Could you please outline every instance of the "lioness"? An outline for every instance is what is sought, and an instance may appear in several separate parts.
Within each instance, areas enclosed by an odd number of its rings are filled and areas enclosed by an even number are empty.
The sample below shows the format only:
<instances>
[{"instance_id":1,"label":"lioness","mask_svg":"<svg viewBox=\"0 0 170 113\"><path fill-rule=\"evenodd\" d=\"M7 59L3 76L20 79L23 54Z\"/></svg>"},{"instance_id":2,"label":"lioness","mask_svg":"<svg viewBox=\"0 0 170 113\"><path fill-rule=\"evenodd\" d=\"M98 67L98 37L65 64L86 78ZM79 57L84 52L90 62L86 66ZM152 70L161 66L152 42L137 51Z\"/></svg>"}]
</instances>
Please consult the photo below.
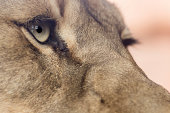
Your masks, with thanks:
<instances>
[{"instance_id":1,"label":"lioness","mask_svg":"<svg viewBox=\"0 0 170 113\"><path fill-rule=\"evenodd\" d=\"M129 53L123 44L121 38L123 39L126 35L126 28L121 15L116 7L104 0L0 0L0 113L170 113L170 95L165 89L149 80L142 70L138 67Z\"/></svg>"}]
</instances>

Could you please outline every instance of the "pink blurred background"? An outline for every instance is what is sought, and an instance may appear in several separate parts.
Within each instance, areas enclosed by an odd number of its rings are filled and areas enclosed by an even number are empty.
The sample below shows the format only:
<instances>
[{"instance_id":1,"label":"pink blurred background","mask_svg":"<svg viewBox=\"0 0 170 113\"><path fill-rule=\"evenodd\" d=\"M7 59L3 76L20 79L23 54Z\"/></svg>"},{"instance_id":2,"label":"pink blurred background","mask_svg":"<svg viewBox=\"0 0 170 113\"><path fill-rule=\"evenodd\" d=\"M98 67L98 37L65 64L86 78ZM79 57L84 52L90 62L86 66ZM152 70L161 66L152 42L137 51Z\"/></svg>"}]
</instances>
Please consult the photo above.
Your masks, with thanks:
<instances>
[{"instance_id":1,"label":"pink blurred background","mask_svg":"<svg viewBox=\"0 0 170 113\"><path fill-rule=\"evenodd\" d=\"M148 77L157 83L161 85L170 91L170 0L108 0L111 2L115 3L121 11L124 17L126 23L130 29L134 37L139 40L140 43L129 47L129 49L132 55L139 66L144 70Z\"/></svg>"}]
</instances>

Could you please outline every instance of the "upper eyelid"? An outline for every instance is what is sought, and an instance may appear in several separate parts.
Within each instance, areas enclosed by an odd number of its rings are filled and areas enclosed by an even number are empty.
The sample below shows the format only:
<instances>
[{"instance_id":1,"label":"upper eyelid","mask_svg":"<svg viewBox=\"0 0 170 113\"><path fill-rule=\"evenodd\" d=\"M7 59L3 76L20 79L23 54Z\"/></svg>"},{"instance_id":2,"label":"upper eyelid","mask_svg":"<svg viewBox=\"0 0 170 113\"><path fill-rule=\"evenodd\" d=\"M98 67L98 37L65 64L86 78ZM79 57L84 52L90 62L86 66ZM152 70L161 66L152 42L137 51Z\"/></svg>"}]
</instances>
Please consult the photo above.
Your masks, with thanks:
<instances>
[{"instance_id":1,"label":"upper eyelid","mask_svg":"<svg viewBox=\"0 0 170 113\"><path fill-rule=\"evenodd\" d=\"M41 16L37 16L27 22L36 21L34 22L39 21L46 21L50 20L48 21L54 20L55 20L55 19L48 17L40 15Z\"/></svg>"},{"instance_id":2,"label":"upper eyelid","mask_svg":"<svg viewBox=\"0 0 170 113\"><path fill-rule=\"evenodd\" d=\"M51 18L45 18L37 17L39 18L36 17L31 20L25 23L24 22L24 27L28 27L30 23L33 23L35 24L38 23L36 24L41 23L46 23L55 22L56 24L56 20L55 20Z\"/></svg>"},{"instance_id":3,"label":"upper eyelid","mask_svg":"<svg viewBox=\"0 0 170 113\"><path fill-rule=\"evenodd\" d=\"M59 18L58 19L45 16L46 15L39 15L35 17L33 17L33 18L28 20L27 22L23 23L21 23L17 21L13 21L11 22L20 27L23 27L27 28L30 23L37 23L44 22L48 22L52 21L56 23L58 22Z\"/></svg>"}]
</instances>

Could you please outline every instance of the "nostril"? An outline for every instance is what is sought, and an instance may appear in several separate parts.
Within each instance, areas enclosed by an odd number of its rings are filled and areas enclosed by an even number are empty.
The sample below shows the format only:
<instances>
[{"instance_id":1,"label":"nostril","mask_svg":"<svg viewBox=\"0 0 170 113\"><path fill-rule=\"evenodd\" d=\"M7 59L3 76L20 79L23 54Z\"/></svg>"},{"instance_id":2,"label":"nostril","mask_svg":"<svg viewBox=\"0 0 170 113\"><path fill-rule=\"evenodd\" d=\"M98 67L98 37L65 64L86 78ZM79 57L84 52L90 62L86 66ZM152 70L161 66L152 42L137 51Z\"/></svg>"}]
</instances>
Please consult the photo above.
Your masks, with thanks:
<instances>
[{"instance_id":1,"label":"nostril","mask_svg":"<svg viewBox=\"0 0 170 113\"><path fill-rule=\"evenodd\" d=\"M102 98L100 101L103 105L105 102Z\"/></svg>"}]
</instances>

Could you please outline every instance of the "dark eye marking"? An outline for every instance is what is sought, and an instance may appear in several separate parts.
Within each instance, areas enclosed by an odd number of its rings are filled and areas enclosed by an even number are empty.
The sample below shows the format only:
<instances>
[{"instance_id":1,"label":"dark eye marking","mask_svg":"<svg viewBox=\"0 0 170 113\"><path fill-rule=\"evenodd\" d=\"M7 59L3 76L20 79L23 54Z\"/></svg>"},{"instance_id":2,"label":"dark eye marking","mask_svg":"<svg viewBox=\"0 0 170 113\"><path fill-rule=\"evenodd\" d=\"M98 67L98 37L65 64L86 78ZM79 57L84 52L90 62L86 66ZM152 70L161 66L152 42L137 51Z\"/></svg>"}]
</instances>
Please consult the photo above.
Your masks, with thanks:
<instances>
[{"instance_id":1,"label":"dark eye marking","mask_svg":"<svg viewBox=\"0 0 170 113\"><path fill-rule=\"evenodd\" d=\"M122 42L125 47L126 47L139 43L138 41L132 38L127 38L129 39L123 39Z\"/></svg>"},{"instance_id":2,"label":"dark eye marking","mask_svg":"<svg viewBox=\"0 0 170 113\"><path fill-rule=\"evenodd\" d=\"M58 27L58 23L57 23L56 19L53 19L42 15L38 15L40 16L37 16L27 22L24 23L12 22L18 26L23 27L28 31L37 42L41 44L45 44L51 46L55 50L59 50L63 52L67 52L68 51L67 44L62 40L57 31Z\"/></svg>"}]
</instances>

